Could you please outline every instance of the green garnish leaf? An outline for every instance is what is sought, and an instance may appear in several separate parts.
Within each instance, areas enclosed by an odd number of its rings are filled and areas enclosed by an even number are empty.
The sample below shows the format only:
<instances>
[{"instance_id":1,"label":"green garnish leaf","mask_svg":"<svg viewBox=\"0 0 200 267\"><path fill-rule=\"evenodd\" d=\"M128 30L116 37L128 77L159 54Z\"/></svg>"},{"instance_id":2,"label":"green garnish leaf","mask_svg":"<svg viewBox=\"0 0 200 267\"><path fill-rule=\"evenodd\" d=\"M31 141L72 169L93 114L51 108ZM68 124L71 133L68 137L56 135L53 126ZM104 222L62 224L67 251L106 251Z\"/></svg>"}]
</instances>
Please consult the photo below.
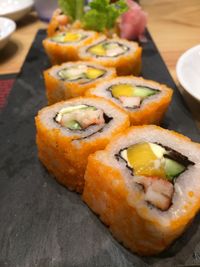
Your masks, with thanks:
<instances>
[{"instance_id":1,"label":"green garnish leaf","mask_svg":"<svg viewBox=\"0 0 200 267\"><path fill-rule=\"evenodd\" d=\"M76 2L76 18L77 20L81 20L83 16L84 12L84 0L78 0L74 1Z\"/></svg>"},{"instance_id":2,"label":"green garnish leaf","mask_svg":"<svg viewBox=\"0 0 200 267\"><path fill-rule=\"evenodd\" d=\"M73 20L75 19L76 9L76 1L72 0L58 0L58 4L63 13L68 16Z\"/></svg>"},{"instance_id":3,"label":"green garnish leaf","mask_svg":"<svg viewBox=\"0 0 200 267\"><path fill-rule=\"evenodd\" d=\"M115 23L117 18L122 15L122 14L128 10L128 8L127 4L124 0L120 0L116 2L117 3L111 4L109 5L109 9L107 11L108 13L107 28L111 28L113 27Z\"/></svg>"},{"instance_id":4,"label":"green garnish leaf","mask_svg":"<svg viewBox=\"0 0 200 267\"><path fill-rule=\"evenodd\" d=\"M104 11L107 9L107 5L108 6L110 1L108 0L100 0L102 1L98 0L94 0L90 2L89 5L91 9L94 9L100 11Z\"/></svg>"},{"instance_id":5,"label":"green garnish leaf","mask_svg":"<svg viewBox=\"0 0 200 267\"><path fill-rule=\"evenodd\" d=\"M87 29L99 31L103 31L106 29L112 29L115 24L117 18L125 12L126 12L128 8L125 0L119 0L115 3L111 4L109 0L93 0L93 1L89 3L90 9L90 10L86 12L83 18L84 27Z\"/></svg>"},{"instance_id":6,"label":"green garnish leaf","mask_svg":"<svg viewBox=\"0 0 200 267\"><path fill-rule=\"evenodd\" d=\"M58 4L63 13L71 18L72 22L73 21L77 19L81 19L83 15L84 4L84 0L58 0Z\"/></svg>"},{"instance_id":7,"label":"green garnish leaf","mask_svg":"<svg viewBox=\"0 0 200 267\"><path fill-rule=\"evenodd\" d=\"M128 10L128 6L126 1L122 0L118 0L117 4L116 2L116 6L119 10L120 9L121 14L127 11Z\"/></svg>"},{"instance_id":8,"label":"green garnish leaf","mask_svg":"<svg viewBox=\"0 0 200 267\"><path fill-rule=\"evenodd\" d=\"M84 28L96 31L98 31L102 32L106 27L107 21L106 14L104 13L98 12L98 11L94 9L90 9L84 16Z\"/></svg>"},{"instance_id":9,"label":"green garnish leaf","mask_svg":"<svg viewBox=\"0 0 200 267\"><path fill-rule=\"evenodd\" d=\"M116 6L112 4L107 11L107 23L106 27L109 29L113 27L115 23L117 18L121 15L120 10L115 7Z\"/></svg>"}]
</instances>

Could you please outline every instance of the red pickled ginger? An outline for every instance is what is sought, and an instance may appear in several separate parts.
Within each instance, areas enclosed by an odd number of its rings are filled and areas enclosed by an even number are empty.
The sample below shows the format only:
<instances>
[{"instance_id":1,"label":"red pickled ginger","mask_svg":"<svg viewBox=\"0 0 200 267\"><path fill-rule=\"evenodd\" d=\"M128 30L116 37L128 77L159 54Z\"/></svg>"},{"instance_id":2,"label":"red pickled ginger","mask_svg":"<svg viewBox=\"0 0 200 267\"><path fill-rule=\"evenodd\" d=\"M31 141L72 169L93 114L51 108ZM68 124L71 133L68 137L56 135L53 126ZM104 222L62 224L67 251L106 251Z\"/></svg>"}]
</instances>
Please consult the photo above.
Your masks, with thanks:
<instances>
[{"instance_id":1,"label":"red pickled ginger","mask_svg":"<svg viewBox=\"0 0 200 267\"><path fill-rule=\"evenodd\" d=\"M143 11L139 5L135 2L131 0L127 0L127 5L128 3L129 10L122 15L121 18L119 25L120 31L120 37L123 38L130 40L137 39L139 39L141 41L145 41L146 39L144 35L145 28L147 23L147 13Z\"/></svg>"}]
</instances>

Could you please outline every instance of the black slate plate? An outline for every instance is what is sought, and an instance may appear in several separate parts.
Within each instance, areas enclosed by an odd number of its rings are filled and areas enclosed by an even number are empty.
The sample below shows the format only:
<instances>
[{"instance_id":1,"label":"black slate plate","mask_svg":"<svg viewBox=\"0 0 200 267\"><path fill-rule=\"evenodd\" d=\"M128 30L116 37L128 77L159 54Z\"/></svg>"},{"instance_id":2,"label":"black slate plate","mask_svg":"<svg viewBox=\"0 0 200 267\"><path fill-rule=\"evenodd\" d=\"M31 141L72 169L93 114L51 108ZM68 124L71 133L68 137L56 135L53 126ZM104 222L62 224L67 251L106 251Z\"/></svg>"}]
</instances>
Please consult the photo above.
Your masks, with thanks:
<instances>
[{"instance_id":1,"label":"black slate plate","mask_svg":"<svg viewBox=\"0 0 200 267\"><path fill-rule=\"evenodd\" d=\"M172 245L167 251L156 257L140 257L133 254L118 243L112 236L108 230L81 200L80 196L67 190L56 182L45 170L38 160L35 139L34 117L39 109L46 104L42 72L49 64L41 43L45 36L45 32L41 30L38 33L8 100L8 104L0 116L0 138L1 142L0 157L0 267L31 267L35 266L41 267L131 267L158 266L162 267L169 266L200 266L200 215L196 217L193 223L183 236ZM149 34L147 33L148 43L143 45L143 68L142 72L144 77L156 80L167 84L174 89L174 98L164 121L164 127L176 130L187 135L196 141L200 141L200 136L192 117L185 105L156 48Z\"/></svg>"}]
</instances>

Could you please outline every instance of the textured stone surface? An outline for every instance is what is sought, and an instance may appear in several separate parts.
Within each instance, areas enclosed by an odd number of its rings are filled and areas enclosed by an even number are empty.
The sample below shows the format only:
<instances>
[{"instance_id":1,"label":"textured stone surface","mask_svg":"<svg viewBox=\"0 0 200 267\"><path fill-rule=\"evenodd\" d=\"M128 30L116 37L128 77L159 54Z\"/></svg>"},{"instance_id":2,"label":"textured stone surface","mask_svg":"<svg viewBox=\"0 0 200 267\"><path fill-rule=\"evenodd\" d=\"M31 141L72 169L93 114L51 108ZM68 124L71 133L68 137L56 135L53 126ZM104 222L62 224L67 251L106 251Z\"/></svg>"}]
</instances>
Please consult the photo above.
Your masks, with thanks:
<instances>
[{"instance_id":1,"label":"textured stone surface","mask_svg":"<svg viewBox=\"0 0 200 267\"><path fill-rule=\"evenodd\" d=\"M49 64L41 43L45 35L44 31L39 31L20 74L8 99L8 104L0 116L0 242L0 267L114 267L179 266L200 265L200 216L196 217L193 223L182 237L178 240L164 253L157 257L143 258L133 254L118 243L112 236L107 228L87 207L81 200L80 195L70 192L55 181L47 172L38 160L35 142L35 134L34 117L39 109L46 104L42 72ZM152 41L150 39L147 44L143 45L144 49L143 58L143 77L152 79L165 83L174 88L175 92L172 104L167 114L163 125L168 128L176 130L190 136L193 140L200 141L200 137L193 120L174 84Z\"/></svg>"}]
</instances>

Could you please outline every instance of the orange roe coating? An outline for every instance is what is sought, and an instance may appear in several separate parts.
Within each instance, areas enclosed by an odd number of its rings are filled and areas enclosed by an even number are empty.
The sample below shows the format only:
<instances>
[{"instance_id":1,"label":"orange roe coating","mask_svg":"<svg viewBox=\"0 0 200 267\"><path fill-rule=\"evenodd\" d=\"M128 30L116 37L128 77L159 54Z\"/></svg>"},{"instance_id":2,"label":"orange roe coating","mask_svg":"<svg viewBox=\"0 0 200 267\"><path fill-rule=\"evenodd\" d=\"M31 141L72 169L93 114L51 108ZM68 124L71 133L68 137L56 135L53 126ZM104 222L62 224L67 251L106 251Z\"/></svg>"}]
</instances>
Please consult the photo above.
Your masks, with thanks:
<instances>
[{"instance_id":1,"label":"orange roe coating","mask_svg":"<svg viewBox=\"0 0 200 267\"><path fill-rule=\"evenodd\" d=\"M139 109L133 111L130 109L123 108L122 105L116 103L116 102L112 101L112 98L105 98L109 101L123 109L129 116L131 124L132 125L137 125L154 124L159 125L161 122L170 103L172 98L173 93L172 89L171 89L166 86L150 80L149 79L147 85L161 90L165 92L165 94L158 102L156 99L151 102L150 102L143 108L137 108ZM95 96L95 88L90 88L92 89L87 90L85 94L87 96ZM134 77L135 80L142 81L146 81L142 78L140 78ZM124 76L124 82L128 78L132 76Z\"/></svg>"},{"instance_id":2,"label":"orange roe coating","mask_svg":"<svg viewBox=\"0 0 200 267\"><path fill-rule=\"evenodd\" d=\"M79 48L81 47L89 44L97 38L99 34L96 32L91 32L93 33L92 35L87 37L86 39L80 40L80 42L75 44L73 43L64 43L66 44L51 41L51 39L54 35L49 38L44 39L43 41L43 45L46 52L51 61L52 65L59 64L69 61L75 61L79 60L78 51ZM73 34L74 30L72 29L70 29L67 31L64 32L72 32ZM56 26L56 21L55 24Z\"/></svg>"},{"instance_id":3,"label":"orange roe coating","mask_svg":"<svg viewBox=\"0 0 200 267\"><path fill-rule=\"evenodd\" d=\"M138 76L140 73L141 72L142 60L141 55L142 57L142 48L138 46L137 46L136 50L135 50L131 53L125 54L114 59L110 58L106 60L104 60L97 58L94 56L90 56L89 54L85 54L79 53L79 56L80 60L88 61L92 61L103 65L104 66L108 67L112 67L116 68L116 71L118 76L129 75L133 75ZM118 38L115 39L118 40ZM128 42L127 39L126 42Z\"/></svg>"},{"instance_id":4,"label":"orange roe coating","mask_svg":"<svg viewBox=\"0 0 200 267\"><path fill-rule=\"evenodd\" d=\"M49 106L50 105L63 100L66 100L73 97L82 96L86 93L87 90L99 84L102 80L104 81L109 80L112 78L116 77L116 73L114 68L107 68L107 70L110 73L106 76L98 79L96 79L87 83L81 84L77 81L71 82L73 81L62 81L55 77L50 74L50 70L58 68L58 66L53 66L53 67L44 71L44 77L46 92L47 97ZM92 63L90 62L83 62L79 61L81 62L77 62L77 64L81 64L84 63L89 65Z\"/></svg>"},{"instance_id":5,"label":"orange roe coating","mask_svg":"<svg viewBox=\"0 0 200 267\"><path fill-rule=\"evenodd\" d=\"M105 153L101 156L105 157L108 147L115 143L118 137L116 137L112 140L112 144L109 144L103 152L97 152L92 155L90 155L85 175L85 185L83 195L83 199L92 210L99 215L101 220L108 226L114 237L126 247L140 255L145 256L151 256L159 253L165 249L177 238L178 238L190 223L193 218L198 211L200 206L200 201L197 197L194 203L183 208L185 209L184 214L172 218L168 225L162 224L159 219L153 219L147 218L147 206L144 206L139 213L134 205L130 205L129 199L130 197L130 191L120 170L101 161L100 157L100 153ZM134 129L142 129L148 126L136 126L125 130L123 134L125 139L128 133ZM183 141L189 141L191 140L176 132L170 131L173 135ZM156 126L151 126L164 131L169 131Z\"/></svg>"},{"instance_id":6,"label":"orange roe coating","mask_svg":"<svg viewBox=\"0 0 200 267\"><path fill-rule=\"evenodd\" d=\"M53 13L52 17L48 25L47 32L47 36L50 37L51 37L57 33L63 31L67 28L69 22L69 18L65 15L61 14L61 10L60 9L56 9Z\"/></svg>"},{"instance_id":7,"label":"orange roe coating","mask_svg":"<svg viewBox=\"0 0 200 267\"><path fill-rule=\"evenodd\" d=\"M42 113L46 110L51 109L51 107L46 107L40 111L35 119L36 127L37 131L36 140L38 151L39 158L48 170L51 173L55 176L58 181L69 189L74 191L81 192L83 191L84 181L84 177L85 169L87 164L88 156L98 150L104 149L110 140L111 136L109 135L102 135L95 138L95 134L90 140L90 142L85 142L84 139L78 141L78 146L72 141L77 135L72 135L68 136L63 134L59 128L50 129L45 125L41 119ZM113 126L112 131L112 136L124 131L129 125L129 118L124 112L117 108L112 107L116 109L116 112L123 114L124 118L119 127ZM94 100L99 98L93 98Z\"/></svg>"}]
</instances>

